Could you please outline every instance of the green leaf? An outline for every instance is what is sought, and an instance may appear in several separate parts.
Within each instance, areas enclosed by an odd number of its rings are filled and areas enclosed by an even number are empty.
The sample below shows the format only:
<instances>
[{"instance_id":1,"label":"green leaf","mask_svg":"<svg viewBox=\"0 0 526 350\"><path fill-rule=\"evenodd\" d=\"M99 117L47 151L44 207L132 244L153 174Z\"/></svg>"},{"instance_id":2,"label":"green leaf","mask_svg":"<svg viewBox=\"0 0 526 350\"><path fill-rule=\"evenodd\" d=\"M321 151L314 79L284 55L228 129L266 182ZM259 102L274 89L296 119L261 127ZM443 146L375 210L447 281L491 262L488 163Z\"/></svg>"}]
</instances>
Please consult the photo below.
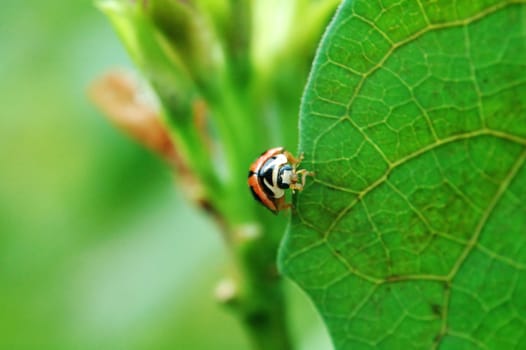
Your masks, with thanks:
<instances>
[{"instance_id":1,"label":"green leaf","mask_svg":"<svg viewBox=\"0 0 526 350\"><path fill-rule=\"evenodd\" d=\"M280 253L280 268L308 293L322 315L337 349L389 349L526 348L526 42L526 4L522 1L387 1L354 0L344 1L321 43L302 103L300 150L305 153L304 167L317 173L296 200L296 211Z\"/></svg>"}]
</instances>

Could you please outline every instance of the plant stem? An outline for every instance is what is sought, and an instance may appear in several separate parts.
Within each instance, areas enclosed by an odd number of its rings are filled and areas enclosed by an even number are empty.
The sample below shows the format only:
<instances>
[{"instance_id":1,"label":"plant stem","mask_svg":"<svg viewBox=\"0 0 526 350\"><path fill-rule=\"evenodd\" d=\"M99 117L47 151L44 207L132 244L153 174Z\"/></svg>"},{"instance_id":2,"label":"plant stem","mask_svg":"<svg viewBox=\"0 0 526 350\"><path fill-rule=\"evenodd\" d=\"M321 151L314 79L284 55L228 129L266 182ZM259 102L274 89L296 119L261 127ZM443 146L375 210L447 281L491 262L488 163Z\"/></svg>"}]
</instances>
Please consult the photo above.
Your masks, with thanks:
<instances>
[{"instance_id":1,"label":"plant stem","mask_svg":"<svg viewBox=\"0 0 526 350\"><path fill-rule=\"evenodd\" d=\"M236 313L246 330L255 350L288 350L292 348L286 320L286 306L283 288L283 280L277 271L276 260L276 255L278 243L270 233L255 235L244 230L253 228L247 227L236 232L237 240L233 241L235 256L239 274L239 294L232 304Z\"/></svg>"}]
</instances>

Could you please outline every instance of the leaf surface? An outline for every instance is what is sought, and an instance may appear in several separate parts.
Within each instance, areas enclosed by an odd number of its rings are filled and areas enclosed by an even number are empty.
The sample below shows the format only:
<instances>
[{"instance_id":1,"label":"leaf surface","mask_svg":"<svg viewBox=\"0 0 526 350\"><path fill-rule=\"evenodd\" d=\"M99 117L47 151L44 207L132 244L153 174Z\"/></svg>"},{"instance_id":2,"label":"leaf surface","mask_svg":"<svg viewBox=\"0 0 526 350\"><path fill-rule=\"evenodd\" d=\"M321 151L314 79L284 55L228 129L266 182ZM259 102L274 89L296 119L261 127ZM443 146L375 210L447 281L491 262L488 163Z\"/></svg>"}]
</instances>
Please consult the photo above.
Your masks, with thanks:
<instances>
[{"instance_id":1,"label":"leaf surface","mask_svg":"<svg viewBox=\"0 0 526 350\"><path fill-rule=\"evenodd\" d=\"M300 125L300 148L305 154L304 168L315 171L314 179L309 178L305 190L295 198L295 214L280 251L280 268L308 293L322 315L337 349L526 348L526 4L522 1L389 1L354 0L344 1L323 39L303 98Z\"/></svg>"}]
</instances>

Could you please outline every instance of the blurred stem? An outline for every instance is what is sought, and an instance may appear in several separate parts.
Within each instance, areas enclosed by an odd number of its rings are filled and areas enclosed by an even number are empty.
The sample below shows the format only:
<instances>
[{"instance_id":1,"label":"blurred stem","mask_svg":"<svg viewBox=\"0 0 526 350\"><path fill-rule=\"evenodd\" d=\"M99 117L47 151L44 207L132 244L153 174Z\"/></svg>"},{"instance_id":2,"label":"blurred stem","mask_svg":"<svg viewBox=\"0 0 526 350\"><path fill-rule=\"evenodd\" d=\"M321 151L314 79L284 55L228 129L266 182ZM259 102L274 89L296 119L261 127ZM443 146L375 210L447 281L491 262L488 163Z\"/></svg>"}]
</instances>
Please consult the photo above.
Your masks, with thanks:
<instances>
[{"instance_id":1,"label":"blurred stem","mask_svg":"<svg viewBox=\"0 0 526 350\"><path fill-rule=\"evenodd\" d=\"M307 69L305 61L313 50L313 38L319 34L320 26L338 0L331 0L318 4L309 0L297 0L297 11L293 21L302 25L284 25L290 33L283 33L286 43L283 47L271 45L272 53L263 45L263 64L259 66L253 56L259 42L253 41L253 32L267 33L267 24L273 21L264 20L261 28L253 28L253 6L259 3L249 0L226 0L223 13L220 2L210 0L152 0L137 2L126 0L105 0L98 5L108 15L135 62L140 67L159 97L164 123L155 124L168 142L171 157L176 154L178 173L185 173L187 191L194 194L189 198L214 217L224 233L237 268L237 293L226 300L242 323L256 350L287 350L292 348L286 320L286 306L283 289L283 281L277 270L277 253L286 218L272 216L251 199L246 184L247 167L265 148L280 144L292 149L297 141L297 106ZM145 143L145 133L121 118L119 122ZM274 6L259 14L274 20ZM214 8L222 14L215 18L204 12L206 8ZM164 143L153 143L153 149L164 152Z\"/></svg>"},{"instance_id":2,"label":"blurred stem","mask_svg":"<svg viewBox=\"0 0 526 350\"><path fill-rule=\"evenodd\" d=\"M259 212L258 203L247 201L246 174L248 166L255 156L260 153L259 147L264 141L264 126L254 124L255 107L252 98L246 97L247 93L235 87L224 88L221 98L211 107L216 114L216 120L219 127L230 174L225 190L228 194L223 202L219 203L231 229L228 235L230 246L238 273L238 294L231 304L232 309L243 325L255 350L287 350L292 348L286 321L286 306L281 277L278 273L276 264L278 248L285 221L281 218L277 218L265 211L260 217L255 214ZM253 124L247 124L251 119Z\"/></svg>"},{"instance_id":3,"label":"blurred stem","mask_svg":"<svg viewBox=\"0 0 526 350\"><path fill-rule=\"evenodd\" d=\"M234 234L234 252L240 274L239 279L240 286L239 295L231 304L245 328L255 349L260 350L284 350L293 349L288 331L286 313L286 306L283 288L283 281L277 270L276 261L276 254L278 246L278 242L272 234L273 227L268 227L262 232L258 231L259 227L255 225L248 225L238 228Z\"/></svg>"},{"instance_id":4,"label":"blurred stem","mask_svg":"<svg viewBox=\"0 0 526 350\"><path fill-rule=\"evenodd\" d=\"M230 0L230 20L226 32L226 52L228 53L231 73L237 83L241 83L240 86L249 81L251 72L250 49L251 43L250 41L252 29L252 1L248 0Z\"/></svg>"}]
</instances>

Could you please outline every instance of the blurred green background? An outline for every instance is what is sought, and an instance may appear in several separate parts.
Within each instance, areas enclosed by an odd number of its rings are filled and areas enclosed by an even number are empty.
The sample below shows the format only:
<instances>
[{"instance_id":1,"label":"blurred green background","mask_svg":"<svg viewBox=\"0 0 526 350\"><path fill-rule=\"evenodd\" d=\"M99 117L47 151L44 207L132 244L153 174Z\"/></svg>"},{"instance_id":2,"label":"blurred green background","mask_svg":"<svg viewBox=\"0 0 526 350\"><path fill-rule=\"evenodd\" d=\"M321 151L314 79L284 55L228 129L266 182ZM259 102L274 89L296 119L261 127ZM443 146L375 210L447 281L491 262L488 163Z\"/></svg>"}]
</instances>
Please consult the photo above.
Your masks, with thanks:
<instances>
[{"instance_id":1,"label":"blurred green background","mask_svg":"<svg viewBox=\"0 0 526 350\"><path fill-rule=\"evenodd\" d=\"M228 272L229 258L216 229L208 218L185 203L170 173L161 161L110 125L86 98L86 88L95 77L111 68L132 66L105 17L94 8L91 0L67 1L26 1L2 0L0 14L0 167L0 349L248 349L249 345L236 319L212 298L215 286ZM310 303L295 287L289 284L290 320L294 336L301 349L330 349L330 342Z\"/></svg>"}]
</instances>

